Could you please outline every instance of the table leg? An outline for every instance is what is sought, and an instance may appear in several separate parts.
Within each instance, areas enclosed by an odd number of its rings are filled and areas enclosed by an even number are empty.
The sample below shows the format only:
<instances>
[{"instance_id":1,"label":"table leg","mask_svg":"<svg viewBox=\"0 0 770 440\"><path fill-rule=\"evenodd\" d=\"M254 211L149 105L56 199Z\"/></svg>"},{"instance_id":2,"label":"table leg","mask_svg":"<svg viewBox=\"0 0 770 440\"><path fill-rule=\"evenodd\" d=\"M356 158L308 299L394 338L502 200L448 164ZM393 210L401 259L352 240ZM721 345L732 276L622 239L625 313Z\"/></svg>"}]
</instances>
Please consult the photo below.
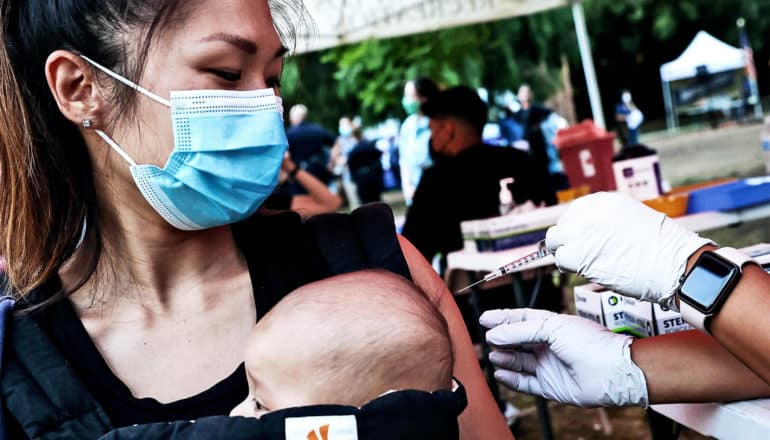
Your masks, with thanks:
<instances>
[{"instance_id":1,"label":"table leg","mask_svg":"<svg viewBox=\"0 0 770 440\"><path fill-rule=\"evenodd\" d=\"M530 308L534 307L539 296L543 281L544 275L543 271L538 270L534 285L531 292L527 297L525 294L521 275L517 273L512 274L512 284L514 292L514 307L517 308L529 307Z\"/></svg>"},{"instance_id":2,"label":"table leg","mask_svg":"<svg viewBox=\"0 0 770 440\"><path fill-rule=\"evenodd\" d=\"M527 307L533 307L536 300L539 294L542 283L543 271L538 271L537 279L534 286L528 301L525 296L521 276L518 272L512 275L512 283L514 291L514 300L516 308ZM547 400L541 397L535 397L535 402L543 440L553 440L554 436L549 411L547 405Z\"/></svg>"},{"instance_id":3,"label":"table leg","mask_svg":"<svg viewBox=\"0 0 770 440\"><path fill-rule=\"evenodd\" d=\"M533 307L537 298L540 293L540 289L543 279L543 272L538 270L537 279L530 295L529 296L529 302L524 295L524 285L521 279L521 274L516 273L511 276L511 283L513 286L514 307ZM543 440L553 440L553 428L551 425L551 415L548 411L548 401L540 397L535 397L535 403L537 410L537 417L540 422L540 430L543 435Z\"/></svg>"},{"instance_id":4,"label":"table leg","mask_svg":"<svg viewBox=\"0 0 770 440\"><path fill-rule=\"evenodd\" d=\"M527 302L525 298L521 275L517 273L511 275L514 297L514 308L519 308L526 307Z\"/></svg>"},{"instance_id":5,"label":"table leg","mask_svg":"<svg viewBox=\"0 0 770 440\"><path fill-rule=\"evenodd\" d=\"M647 415L650 428L651 434L653 440L677 440L681 430L681 426L667 417L652 410L648 410Z\"/></svg>"},{"instance_id":6,"label":"table leg","mask_svg":"<svg viewBox=\"0 0 770 440\"><path fill-rule=\"evenodd\" d=\"M547 405L547 400L541 397L536 397L535 401L543 440L553 440L554 436L551 422L550 418L550 414Z\"/></svg>"}]
</instances>

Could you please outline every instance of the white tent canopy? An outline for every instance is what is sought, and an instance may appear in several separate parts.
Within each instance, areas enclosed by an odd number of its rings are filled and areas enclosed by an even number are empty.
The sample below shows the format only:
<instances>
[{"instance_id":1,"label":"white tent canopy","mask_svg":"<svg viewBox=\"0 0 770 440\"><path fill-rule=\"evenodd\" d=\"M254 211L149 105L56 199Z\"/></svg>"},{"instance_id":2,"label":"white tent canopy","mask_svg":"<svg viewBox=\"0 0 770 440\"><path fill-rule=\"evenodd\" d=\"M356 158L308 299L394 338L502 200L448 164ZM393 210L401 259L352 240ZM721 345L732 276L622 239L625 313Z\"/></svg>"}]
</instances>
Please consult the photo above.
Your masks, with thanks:
<instances>
[{"instance_id":1,"label":"white tent canopy","mask_svg":"<svg viewBox=\"0 0 770 440\"><path fill-rule=\"evenodd\" d=\"M305 5L309 12L315 29L309 38L300 38L298 52L308 52L357 42L368 39L380 39L432 31L444 28L496 20L521 15L527 15L570 4L570 0L375 0L304 0Z\"/></svg>"},{"instance_id":2,"label":"white tent canopy","mask_svg":"<svg viewBox=\"0 0 770 440\"><path fill-rule=\"evenodd\" d=\"M299 35L296 53L310 52L371 39L382 39L477 23L499 20L516 16L528 15L554 8L571 5L575 22L595 123L603 128L604 122L600 97L580 0L304 0L313 30L307 35Z\"/></svg>"},{"instance_id":3,"label":"white tent canopy","mask_svg":"<svg viewBox=\"0 0 770 440\"><path fill-rule=\"evenodd\" d=\"M675 60L660 66L660 72L662 80L668 82L695 77L699 67L705 66L709 73L716 73L745 68L746 64L745 51L723 42L704 31L699 31L695 37L683 53Z\"/></svg>"},{"instance_id":4,"label":"white tent canopy","mask_svg":"<svg viewBox=\"0 0 770 440\"><path fill-rule=\"evenodd\" d=\"M714 74L746 68L746 52L742 49L734 47L718 39L704 31L699 31L683 53L676 59L661 66L660 71L668 129L675 130L679 123L671 88L671 82L696 77L701 69L705 69L707 73Z\"/></svg>"}]
</instances>

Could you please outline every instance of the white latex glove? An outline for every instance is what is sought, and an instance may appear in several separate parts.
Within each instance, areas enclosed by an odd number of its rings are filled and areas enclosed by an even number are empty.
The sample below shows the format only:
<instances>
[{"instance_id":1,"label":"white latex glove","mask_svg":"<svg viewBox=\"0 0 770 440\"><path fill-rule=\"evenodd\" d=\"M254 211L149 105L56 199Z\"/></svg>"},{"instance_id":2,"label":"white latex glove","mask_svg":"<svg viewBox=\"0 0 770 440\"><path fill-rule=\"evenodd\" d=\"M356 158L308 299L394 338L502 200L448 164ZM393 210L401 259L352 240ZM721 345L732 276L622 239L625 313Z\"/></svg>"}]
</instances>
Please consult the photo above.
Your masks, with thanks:
<instances>
[{"instance_id":1,"label":"white latex glove","mask_svg":"<svg viewBox=\"0 0 770 440\"><path fill-rule=\"evenodd\" d=\"M619 193L597 193L579 199L573 202L555 226L548 230L546 241L547 248L555 253L556 263L560 270L575 272L590 280L622 294L671 307L672 299L678 287L689 257L702 247L713 242L685 229L666 216L627 196Z\"/></svg>"},{"instance_id":2,"label":"white latex glove","mask_svg":"<svg viewBox=\"0 0 770 440\"><path fill-rule=\"evenodd\" d=\"M495 371L495 378L513 390L583 407L612 406L648 406L647 386L643 373L631 359L630 348L633 337L613 333L592 321L577 316L561 315L546 311L526 309L488 311L481 316L480 323L490 329L485 337L494 350L490 355L490 360L499 370Z\"/></svg>"}]
</instances>

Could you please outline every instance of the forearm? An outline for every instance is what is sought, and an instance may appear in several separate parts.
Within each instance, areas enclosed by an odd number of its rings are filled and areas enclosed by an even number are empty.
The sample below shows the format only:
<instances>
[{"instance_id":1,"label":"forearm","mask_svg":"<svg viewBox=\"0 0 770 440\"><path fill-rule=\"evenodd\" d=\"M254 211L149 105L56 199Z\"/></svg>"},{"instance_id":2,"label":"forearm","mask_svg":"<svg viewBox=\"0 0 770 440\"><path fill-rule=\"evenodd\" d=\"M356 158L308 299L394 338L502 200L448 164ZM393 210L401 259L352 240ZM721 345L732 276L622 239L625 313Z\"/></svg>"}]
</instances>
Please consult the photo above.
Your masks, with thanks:
<instances>
[{"instance_id":1,"label":"forearm","mask_svg":"<svg viewBox=\"0 0 770 440\"><path fill-rule=\"evenodd\" d=\"M765 381L770 384L770 323L767 319L770 315L770 277L762 269L755 265L745 266L741 279L722 308L710 322L709 330L716 340L728 351ZM699 257L704 251L717 249L713 246L705 246L689 258L687 268L688 273Z\"/></svg>"},{"instance_id":2,"label":"forearm","mask_svg":"<svg viewBox=\"0 0 770 440\"><path fill-rule=\"evenodd\" d=\"M698 331L690 331L635 341L631 346L632 358L644 373L647 383L650 403L654 404L680 402L708 402L741 400L770 396L770 387L747 367L737 359L713 338Z\"/></svg>"},{"instance_id":3,"label":"forearm","mask_svg":"<svg viewBox=\"0 0 770 440\"><path fill-rule=\"evenodd\" d=\"M296 182L300 184L307 192L312 201L324 209L324 211L336 211L340 207L342 202L339 196L331 192L326 185L311 174L304 170L299 169L295 177Z\"/></svg>"},{"instance_id":4,"label":"forearm","mask_svg":"<svg viewBox=\"0 0 770 440\"><path fill-rule=\"evenodd\" d=\"M726 401L765 397L770 397L770 327L766 319L770 314L770 298L763 293L770 292L770 278L759 267L747 266L741 280L722 309L712 321L710 327L713 337L697 331L659 337L635 342L631 347L634 360L646 374L651 403ZM688 259L687 272L691 270L701 253L708 250L716 250L716 246L705 246Z\"/></svg>"},{"instance_id":5,"label":"forearm","mask_svg":"<svg viewBox=\"0 0 770 440\"><path fill-rule=\"evenodd\" d=\"M468 407L460 417L461 440L477 439L509 439L513 438L492 395L488 385L482 372L468 333L456 304L448 292L446 298L440 302L439 309L449 323L449 328L454 354L454 374L466 387L469 403Z\"/></svg>"},{"instance_id":6,"label":"forearm","mask_svg":"<svg viewBox=\"0 0 770 440\"><path fill-rule=\"evenodd\" d=\"M770 277L759 267L752 265L745 267L741 280L720 311L711 322L710 330L716 339L729 351L746 365L766 382L770 384L770 315Z\"/></svg>"},{"instance_id":7,"label":"forearm","mask_svg":"<svg viewBox=\"0 0 770 440\"><path fill-rule=\"evenodd\" d=\"M416 284L421 287L447 320L455 359L454 375L464 384L468 397L468 406L459 419L462 440L489 439L513 439L512 435L492 396L478 362L469 336L459 311L448 289L429 264L405 238L399 237L411 273Z\"/></svg>"}]
</instances>

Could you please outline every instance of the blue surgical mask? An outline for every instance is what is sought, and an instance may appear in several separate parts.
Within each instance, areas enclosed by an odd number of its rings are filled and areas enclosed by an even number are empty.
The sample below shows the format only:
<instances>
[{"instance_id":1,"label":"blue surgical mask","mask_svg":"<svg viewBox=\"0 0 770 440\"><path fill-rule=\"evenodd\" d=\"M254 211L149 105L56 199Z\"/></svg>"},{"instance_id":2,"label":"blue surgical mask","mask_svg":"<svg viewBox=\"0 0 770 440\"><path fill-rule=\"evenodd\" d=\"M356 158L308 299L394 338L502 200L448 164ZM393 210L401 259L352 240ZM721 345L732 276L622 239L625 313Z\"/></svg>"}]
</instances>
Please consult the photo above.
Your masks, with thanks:
<instances>
[{"instance_id":1,"label":"blue surgical mask","mask_svg":"<svg viewBox=\"0 0 770 440\"><path fill-rule=\"evenodd\" d=\"M339 135L342 137L347 137L351 136L353 132L353 128L349 126L344 125L340 125L338 129Z\"/></svg>"},{"instance_id":2,"label":"blue surgical mask","mask_svg":"<svg viewBox=\"0 0 770 440\"><path fill-rule=\"evenodd\" d=\"M282 116L282 102L272 89L252 91L201 90L187 91L172 91L170 102L102 66L84 56L84 59L110 76L171 109L175 146L163 169L154 165L138 164L114 141L104 131L96 130L97 134L129 163L133 179L146 200L170 225L182 230L200 230L234 223L249 218L275 189L282 161L288 146Z\"/></svg>"},{"instance_id":3,"label":"blue surgical mask","mask_svg":"<svg viewBox=\"0 0 770 440\"><path fill-rule=\"evenodd\" d=\"M404 96L402 99L402 106L406 113L410 116L415 114L419 112L420 108L420 102L412 98Z\"/></svg>"}]
</instances>

